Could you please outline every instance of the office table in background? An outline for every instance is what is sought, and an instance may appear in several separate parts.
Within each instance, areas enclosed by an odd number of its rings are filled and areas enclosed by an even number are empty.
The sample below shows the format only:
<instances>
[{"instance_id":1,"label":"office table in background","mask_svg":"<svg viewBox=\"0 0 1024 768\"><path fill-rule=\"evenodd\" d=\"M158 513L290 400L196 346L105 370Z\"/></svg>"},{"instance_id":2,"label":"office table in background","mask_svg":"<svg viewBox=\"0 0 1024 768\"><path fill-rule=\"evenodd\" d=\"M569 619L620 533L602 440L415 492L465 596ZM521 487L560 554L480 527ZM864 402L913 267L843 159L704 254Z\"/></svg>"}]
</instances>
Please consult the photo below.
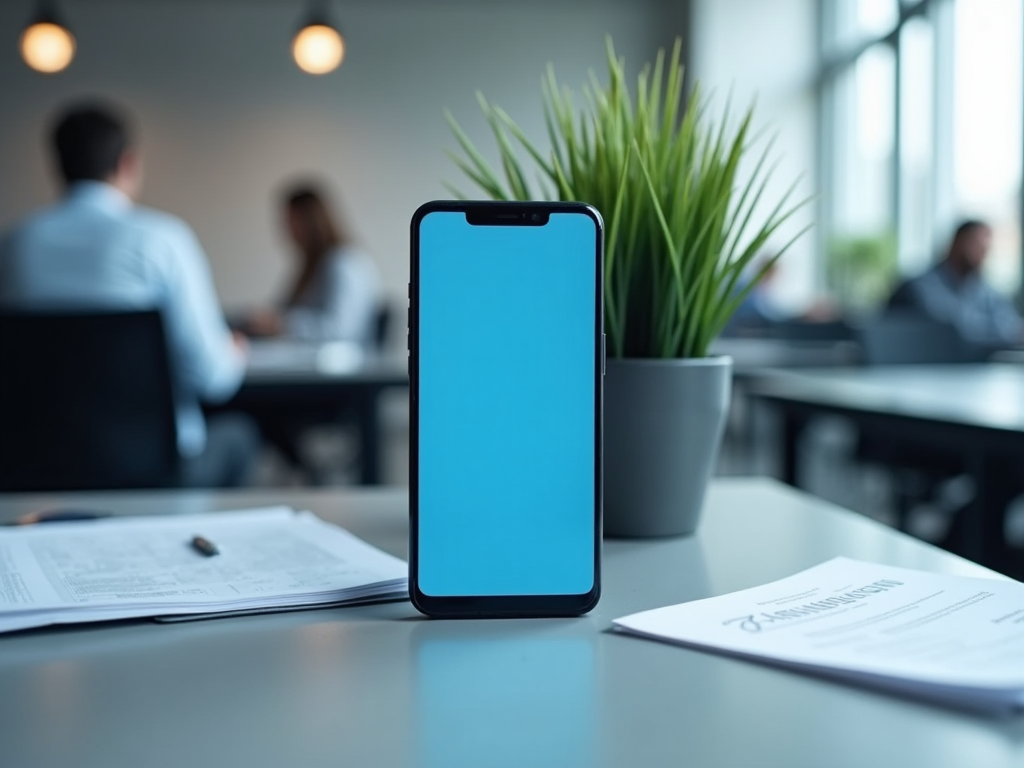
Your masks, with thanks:
<instances>
[{"instance_id":1,"label":"office table in background","mask_svg":"<svg viewBox=\"0 0 1024 768\"><path fill-rule=\"evenodd\" d=\"M858 345L850 341L814 340L793 340L751 337L728 337L717 339L711 344L710 355L724 355L732 357L734 376L741 381L757 376L767 369L788 368L822 368L854 365L860 362L862 353Z\"/></svg>"},{"instance_id":2,"label":"office table in background","mask_svg":"<svg viewBox=\"0 0 1024 768\"><path fill-rule=\"evenodd\" d=\"M810 420L825 413L849 417L859 429L880 439L893 438L932 446L961 456L977 485L977 495L964 522L964 553L973 560L997 567L1002 557L1006 506L1024 487L1019 468L1024 452L1024 366L984 364L945 366L899 366L856 369L809 370L766 373L748 385L752 395L772 405L782 416L783 479L794 486L800 486L799 441Z\"/></svg>"},{"instance_id":3,"label":"office table in background","mask_svg":"<svg viewBox=\"0 0 1024 768\"><path fill-rule=\"evenodd\" d=\"M728 467L727 474L759 474L762 470L757 461L758 445L750 388L752 384L777 369L792 369L846 367L860 363L861 352L857 343L842 340L782 339L763 337L727 337L716 339L708 352L712 355L724 355L731 358L733 371L731 403L720 466Z\"/></svg>"},{"instance_id":4,"label":"office table in background","mask_svg":"<svg viewBox=\"0 0 1024 768\"><path fill-rule=\"evenodd\" d=\"M593 614L573 620L428 621L404 603L165 625L141 622L45 630L0 638L0 765L20 768L215 765L263 768L322 766L532 767L659 766L794 768L849 767L1008 768L1024 764L1024 720L994 720L756 664L610 633L610 620L632 612L741 589L783 577L837 555L961 575L992 575L979 566L769 480L719 480L711 486L703 523L694 537L647 541L608 541L604 550L604 596ZM407 499L402 490L355 490L228 493L166 492L0 497L0 519L54 504L106 508L119 513L182 513L282 503L311 510L396 555L406 555Z\"/></svg>"},{"instance_id":5,"label":"office table in background","mask_svg":"<svg viewBox=\"0 0 1024 768\"><path fill-rule=\"evenodd\" d=\"M344 342L312 343L274 340L251 342L249 361L244 381L236 397L214 410L229 409L250 413L257 421L262 417L281 417L330 422L348 414L357 431L360 448L360 482L371 486L381 482L382 448L380 417L381 395L389 389L408 387L408 373L406 357L365 355L352 345Z\"/></svg>"}]
</instances>

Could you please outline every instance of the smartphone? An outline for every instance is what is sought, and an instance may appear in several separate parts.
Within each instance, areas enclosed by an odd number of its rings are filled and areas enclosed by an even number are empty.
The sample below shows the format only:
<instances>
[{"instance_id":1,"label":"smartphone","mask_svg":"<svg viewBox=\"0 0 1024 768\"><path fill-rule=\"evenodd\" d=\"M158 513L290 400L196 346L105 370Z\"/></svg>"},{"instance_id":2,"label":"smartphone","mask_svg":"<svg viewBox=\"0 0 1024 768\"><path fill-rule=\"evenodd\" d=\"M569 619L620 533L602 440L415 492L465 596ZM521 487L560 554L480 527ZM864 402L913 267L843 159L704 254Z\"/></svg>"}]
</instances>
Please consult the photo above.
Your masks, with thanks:
<instances>
[{"instance_id":1,"label":"smartphone","mask_svg":"<svg viewBox=\"0 0 1024 768\"><path fill-rule=\"evenodd\" d=\"M417 610L434 617L577 615L589 611L599 600L602 491L602 410L604 350L602 299L603 225L597 210L582 203L432 202L419 208L412 219L409 336L411 407L410 452L410 596Z\"/></svg>"}]
</instances>

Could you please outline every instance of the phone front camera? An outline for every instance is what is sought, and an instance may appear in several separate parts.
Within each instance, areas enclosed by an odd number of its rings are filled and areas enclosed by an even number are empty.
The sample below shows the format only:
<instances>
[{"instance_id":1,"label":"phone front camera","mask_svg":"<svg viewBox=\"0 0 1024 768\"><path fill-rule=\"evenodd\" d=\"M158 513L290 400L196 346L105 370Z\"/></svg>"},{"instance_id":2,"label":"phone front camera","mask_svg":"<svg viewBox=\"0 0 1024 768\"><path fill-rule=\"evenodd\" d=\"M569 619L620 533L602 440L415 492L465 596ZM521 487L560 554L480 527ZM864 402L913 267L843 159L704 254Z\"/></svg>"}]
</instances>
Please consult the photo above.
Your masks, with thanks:
<instances>
[{"instance_id":1,"label":"phone front camera","mask_svg":"<svg viewBox=\"0 0 1024 768\"><path fill-rule=\"evenodd\" d=\"M538 222L540 219L540 215L536 213L532 213L530 219L534 222Z\"/></svg>"}]
</instances>

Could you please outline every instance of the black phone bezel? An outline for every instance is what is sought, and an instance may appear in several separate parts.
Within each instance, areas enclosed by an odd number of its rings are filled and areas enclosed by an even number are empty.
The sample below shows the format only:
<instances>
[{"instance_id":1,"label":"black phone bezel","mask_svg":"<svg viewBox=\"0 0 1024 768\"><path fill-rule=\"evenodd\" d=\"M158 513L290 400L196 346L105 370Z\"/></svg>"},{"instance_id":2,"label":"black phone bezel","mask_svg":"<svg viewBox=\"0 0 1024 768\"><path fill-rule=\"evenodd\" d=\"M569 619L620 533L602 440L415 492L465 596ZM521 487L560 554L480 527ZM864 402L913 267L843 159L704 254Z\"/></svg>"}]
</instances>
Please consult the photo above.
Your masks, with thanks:
<instances>
[{"instance_id":1,"label":"black phone bezel","mask_svg":"<svg viewBox=\"0 0 1024 768\"><path fill-rule=\"evenodd\" d=\"M478 618L576 616L589 612L598 604L601 591L601 560L603 501L603 392L604 358L603 273L604 228L602 218L596 209L586 203L558 202L433 201L420 206L412 216L408 327L409 376L410 381L409 586L411 601L420 612L435 618ZM595 324L594 343L595 439L594 584L589 592L576 595L539 595L431 596L420 591L418 579L419 457L419 232L422 219L434 212L463 212L474 225L529 226L544 226L552 213L585 214L595 225Z\"/></svg>"}]
</instances>

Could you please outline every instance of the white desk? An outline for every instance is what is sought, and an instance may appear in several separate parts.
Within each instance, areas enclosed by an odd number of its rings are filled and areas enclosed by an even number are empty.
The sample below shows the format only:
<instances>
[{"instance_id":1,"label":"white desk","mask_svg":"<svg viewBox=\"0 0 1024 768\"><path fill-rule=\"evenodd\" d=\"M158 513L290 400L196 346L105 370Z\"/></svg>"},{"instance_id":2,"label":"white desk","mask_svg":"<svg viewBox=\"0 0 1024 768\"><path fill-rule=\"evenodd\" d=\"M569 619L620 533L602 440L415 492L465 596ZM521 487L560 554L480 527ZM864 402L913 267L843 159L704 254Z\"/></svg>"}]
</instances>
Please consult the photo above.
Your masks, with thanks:
<instances>
[{"instance_id":1,"label":"white desk","mask_svg":"<svg viewBox=\"0 0 1024 768\"><path fill-rule=\"evenodd\" d=\"M380 399L387 390L408 387L407 358L393 356L365 355L352 345L344 342L309 343L286 340L258 340L252 342L247 370L240 390L229 402L212 410L231 409L246 412L259 422L265 419L290 419L299 422L332 422L346 415L356 429L360 446L360 482L369 485L381 483L383 452L380 422Z\"/></svg>"},{"instance_id":2,"label":"white desk","mask_svg":"<svg viewBox=\"0 0 1024 768\"><path fill-rule=\"evenodd\" d=\"M960 458L980 489L964 522L963 552L976 561L1014 573L1016 554L1007 549L1003 535L1007 505L1024 489L1019 462L1024 450L1024 367L998 364L936 366L885 366L857 369L834 369L779 371L764 375L750 386L751 393L777 409L782 417L780 452L783 458L783 480L799 485L799 442L806 426L815 415L832 414L847 417L863 432L879 440L892 440L904 445L922 445Z\"/></svg>"},{"instance_id":3,"label":"white desk","mask_svg":"<svg viewBox=\"0 0 1024 768\"><path fill-rule=\"evenodd\" d=\"M982 568L769 480L716 481L700 528L695 537L648 542L612 541L605 545L604 597L595 612L577 620L423 621L408 603L164 625L142 622L37 631L0 638L0 766L7 768L155 768L187 766L268 767L409 766L456 768L611 766L741 768L862 767L1005 768L1024 766L1024 719L996 721L754 664L612 634L610 619L639 610L744 588L786 575L837 554L945 572L984 575ZM406 497L399 491L365 489L343 492L90 494L39 498L0 497L0 518L63 502L137 513L204 511L283 502L308 508L395 554L406 554Z\"/></svg>"}]
</instances>

